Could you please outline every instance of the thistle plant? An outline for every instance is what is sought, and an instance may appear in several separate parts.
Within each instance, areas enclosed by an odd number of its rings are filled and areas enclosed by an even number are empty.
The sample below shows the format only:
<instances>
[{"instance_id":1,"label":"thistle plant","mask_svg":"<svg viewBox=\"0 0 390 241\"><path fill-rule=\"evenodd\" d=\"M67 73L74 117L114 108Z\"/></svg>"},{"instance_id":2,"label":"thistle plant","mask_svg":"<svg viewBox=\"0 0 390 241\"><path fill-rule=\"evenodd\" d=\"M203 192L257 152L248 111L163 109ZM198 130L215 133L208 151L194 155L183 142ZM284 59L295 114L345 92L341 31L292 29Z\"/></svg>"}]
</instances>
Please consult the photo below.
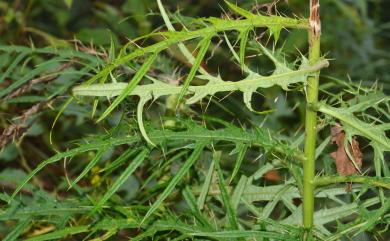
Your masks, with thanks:
<instances>
[{"instance_id":1,"label":"thistle plant","mask_svg":"<svg viewBox=\"0 0 390 241\"><path fill-rule=\"evenodd\" d=\"M176 17L174 23L161 2L156 0L167 31L156 31L131 41L117 50L113 41L105 55L91 55L79 50L31 49L23 47L3 46L0 50L17 56L2 77L3 81L28 55L53 55L52 59L39 65L27 75L0 91L0 96L11 100L17 98L13 93L27 84L30 79L60 62L75 63L74 67L58 68L51 76L72 76L67 86L53 92L51 96L63 95L69 87L72 93L60 108L53 124L50 140L55 139L56 124L68 109L87 104L96 126L104 126L104 130L82 138L74 148L59 152L40 163L20 182L11 195L3 194L1 198L8 204L0 214L0 220L15 220L16 226L4 240L15 240L30 228L33 222L52 227L49 232L29 237L28 240L53 240L70 236L88 238L95 240L114 238L124 229L132 240L340 240L370 233L377 236L386 231L389 224L389 202L390 175L386 156L390 150L389 125L390 98L384 94L378 86L360 86L350 82L343 82L345 91L334 94L321 84L320 71L329 66L329 60L320 54L321 30L319 0L311 0L309 19L251 12L227 1L226 6L236 17L231 16L203 18L183 23ZM304 108L304 128L289 136L267 127L267 117L281 110L259 111L254 96L259 92L266 96L275 92L298 96L302 101L296 105ZM72 195L64 195L61 201L43 192L29 199L29 205L24 205L23 191L34 189L29 183L48 166L71 162L79 161L78 173L69 174L62 183ZM190 116L187 108L193 106L224 105L214 100L234 92L243 95L239 105L246 108L248 113L262 121L240 125L209 115ZM329 161L330 128L338 126L345 137L339 147L338 152L345 155L343 160L354 165L353 176L335 172ZM167 53L175 46L189 67L179 84L164 79L158 66L168 58ZM204 65L219 47L217 39L224 43L226 59L238 67L241 74L227 79L222 73L212 71ZM308 50L297 50L294 59L286 53L281 42L283 37L296 30L307 32ZM272 71L261 71L262 65L254 67L253 61L248 61L248 52L261 56L274 66ZM143 182L133 181L134 196L127 200L118 194L128 182L136 177ZM154 103L161 103L176 114L156 117ZM357 151L365 153L362 167L356 165ZM98 186L86 187L80 182L89 178ZM364 163L373 163L375 172L365 169ZM266 34L268 38L257 39L259 31ZM128 109L135 110L135 120L130 115ZM328 164L333 171L323 171ZM276 172L275 179L266 176ZM335 156L336 163L343 161ZM46 200L42 210L42 199Z\"/></svg>"}]
</instances>

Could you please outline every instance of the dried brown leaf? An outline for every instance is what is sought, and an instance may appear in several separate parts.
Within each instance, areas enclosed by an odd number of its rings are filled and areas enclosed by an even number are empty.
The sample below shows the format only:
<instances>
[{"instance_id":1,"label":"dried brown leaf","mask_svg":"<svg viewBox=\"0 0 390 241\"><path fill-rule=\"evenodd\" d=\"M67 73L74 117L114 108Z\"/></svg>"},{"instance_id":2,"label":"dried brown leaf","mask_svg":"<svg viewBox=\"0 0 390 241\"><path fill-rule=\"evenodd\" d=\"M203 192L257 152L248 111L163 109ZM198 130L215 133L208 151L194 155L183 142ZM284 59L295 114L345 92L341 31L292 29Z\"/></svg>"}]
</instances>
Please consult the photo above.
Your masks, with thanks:
<instances>
[{"instance_id":1,"label":"dried brown leaf","mask_svg":"<svg viewBox=\"0 0 390 241\"><path fill-rule=\"evenodd\" d=\"M345 134L340 124L336 124L335 126L331 128L331 139L332 143L336 144L338 149L330 154L335 161L337 173L342 176L352 175L360 172L360 169L362 165L362 154L359 145L358 141L354 137L351 142L352 143L348 143L348 149L346 149L345 144ZM353 160L352 161L349 155L348 156L347 150L348 150Z\"/></svg>"}]
</instances>

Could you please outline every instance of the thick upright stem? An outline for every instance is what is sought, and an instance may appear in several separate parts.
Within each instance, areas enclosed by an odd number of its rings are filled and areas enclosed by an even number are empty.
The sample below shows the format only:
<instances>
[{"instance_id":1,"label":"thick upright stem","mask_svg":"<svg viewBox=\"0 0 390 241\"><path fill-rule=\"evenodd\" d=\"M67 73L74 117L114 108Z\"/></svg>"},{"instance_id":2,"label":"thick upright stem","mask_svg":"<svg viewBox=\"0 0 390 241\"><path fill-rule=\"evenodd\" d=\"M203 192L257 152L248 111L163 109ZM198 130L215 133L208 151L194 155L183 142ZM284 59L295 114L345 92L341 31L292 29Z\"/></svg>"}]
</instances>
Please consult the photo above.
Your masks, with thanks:
<instances>
[{"instance_id":1,"label":"thick upright stem","mask_svg":"<svg viewBox=\"0 0 390 241\"><path fill-rule=\"evenodd\" d=\"M306 119L305 130L305 152L306 160L303 166L304 173L303 190L303 225L309 232L313 226L314 200L314 186L315 164L315 154L317 131L316 127L317 125L317 112L310 107L318 102L319 71L315 75L308 78L307 93ZM319 0L310 0L310 21L309 42L309 60L311 64L315 64L320 59L320 38L321 30L319 10Z\"/></svg>"}]
</instances>

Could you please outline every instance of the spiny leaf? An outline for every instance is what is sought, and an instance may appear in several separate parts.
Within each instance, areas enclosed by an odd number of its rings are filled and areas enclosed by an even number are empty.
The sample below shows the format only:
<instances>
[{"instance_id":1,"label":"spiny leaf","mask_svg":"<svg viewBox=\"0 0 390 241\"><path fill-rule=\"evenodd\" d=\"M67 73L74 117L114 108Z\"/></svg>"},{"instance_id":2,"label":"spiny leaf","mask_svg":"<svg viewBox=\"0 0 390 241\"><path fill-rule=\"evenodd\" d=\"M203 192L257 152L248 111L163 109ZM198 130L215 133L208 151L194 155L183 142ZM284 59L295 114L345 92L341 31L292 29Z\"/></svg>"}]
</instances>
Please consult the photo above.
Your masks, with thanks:
<instances>
[{"instance_id":1,"label":"spiny leaf","mask_svg":"<svg viewBox=\"0 0 390 241\"><path fill-rule=\"evenodd\" d=\"M206 141L201 141L196 143L194 150L191 155L186 161L180 169L175 175L169 183L168 185L163 192L153 204L144 217L141 223L144 223L159 207L162 203L170 194L185 174L187 174L190 168L195 162L199 157L204 148L208 142Z\"/></svg>"},{"instance_id":2,"label":"spiny leaf","mask_svg":"<svg viewBox=\"0 0 390 241\"><path fill-rule=\"evenodd\" d=\"M275 44L277 43L280 35L281 29L282 31L282 26L281 26L275 25L277 26L269 26L269 28L270 36L274 36Z\"/></svg>"},{"instance_id":3,"label":"spiny leaf","mask_svg":"<svg viewBox=\"0 0 390 241\"><path fill-rule=\"evenodd\" d=\"M323 60L314 65L310 66L304 57L302 63L298 70L293 70L288 68L285 63L280 62L267 50L263 47L263 51L275 62L276 68L273 74L269 76L262 76L253 72L246 78L238 82L223 81L219 76L215 77L208 75L199 75L198 78L210 81L206 85L200 86L188 86L188 92L193 94L191 98L187 100L187 104L192 104L198 102L206 96L215 94L221 92L241 91L244 95L244 101L248 108L248 109L252 109L251 104L251 95L259 88L268 88L277 85L281 86L284 90L289 90L289 85L300 82L305 83L308 76L312 73L320 69L328 66L328 61ZM129 95L137 95L143 98L150 98L151 93L155 98L161 96L178 94L182 91L182 87L170 85L159 81L150 84L137 86ZM111 84L84 86L74 87L73 92L75 95L88 96L104 96L111 97L122 93L123 89L126 88L124 83L119 83L115 84Z\"/></svg>"},{"instance_id":4,"label":"spiny leaf","mask_svg":"<svg viewBox=\"0 0 390 241\"><path fill-rule=\"evenodd\" d=\"M105 79L113 69L135 58L148 54L152 54L167 49L170 45L181 43L188 40L199 38L205 38L211 35L216 35L216 33L232 30L238 30L250 27L266 27L276 25L286 28L309 29L309 24L307 19L296 19L278 16L264 16L254 15L254 17L250 19L240 20L230 20L215 18L209 18L205 20L213 25L204 28L192 31L188 31L174 32L172 31L157 33L167 38L166 39L155 44L135 50L129 54L124 56L120 55L120 57L106 66L94 76L86 81L85 85L91 84L101 78Z\"/></svg>"},{"instance_id":5,"label":"spiny leaf","mask_svg":"<svg viewBox=\"0 0 390 241\"><path fill-rule=\"evenodd\" d=\"M273 240L275 240L296 241L298 237L293 236L275 232L267 231L244 230L243 230L229 230L225 231L207 232L202 232L196 231L198 232L189 233L193 236L206 237L220 239L224 240L232 238L250 238L255 239L256 237L269 238Z\"/></svg>"},{"instance_id":6,"label":"spiny leaf","mask_svg":"<svg viewBox=\"0 0 390 241\"><path fill-rule=\"evenodd\" d=\"M225 2L228 6L230 9L239 14L248 19L254 18L259 16L260 15L256 15L246 10L239 7L234 4L230 3L229 1L225 0Z\"/></svg>"},{"instance_id":7,"label":"spiny leaf","mask_svg":"<svg viewBox=\"0 0 390 241\"><path fill-rule=\"evenodd\" d=\"M379 146L382 150L390 151L390 139L386 137L385 131L380 128L380 125L376 126L372 124L367 123L360 120L351 113L348 109L338 108L331 107L325 104L321 103L317 105L319 111L334 117L342 121L344 127L346 125L351 136L356 135L360 135L365 137L372 141Z\"/></svg>"},{"instance_id":8,"label":"spiny leaf","mask_svg":"<svg viewBox=\"0 0 390 241\"><path fill-rule=\"evenodd\" d=\"M140 139L136 136L130 136L132 137L119 138L115 139L111 139L104 141L99 141L95 143L82 145L82 146L75 148L65 152L59 153L42 162L30 173L25 178L14 191L10 199L11 201L16 195L27 183L29 181L42 169L49 164L54 163L64 158L72 157L79 154L92 150L96 150L101 148L110 147L114 145L119 145L127 143L131 143Z\"/></svg>"},{"instance_id":9,"label":"spiny leaf","mask_svg":"<svg viewBox=\"0 0 390 241\"><path fill-rule=\"evenodd\" d=\"M285 192L289 192L290 189L291 191L293 187L289 185L284 185L274 196L271 201L266 204L262 211L262 218L269 218L272 212L275 208L278 202L282 200ZM292 199L288 199L289 202Z\"/></svg>"},{"instance_id":10,"label":"spiny leaf","mask_svg":"<svg viewBox=\"0 0 390 241\"><path fill-rule=\"evenodd\" d=\"M211 41L212 35L209 35L202 39L198 45L199 51L197 55L190 71L182 86L178 99L179 104L186 93L191 82L199 68L200 65L209 47Z\"/></svg>"},{"instance_id":11,"label":"spiny leaf","mask_svg":"<svg viewBox=\"0 0 390 241\"><path fill-rule=\"evenodd\" d=\"M154 142L159 143L169 140L194 141L205 141L210 142L216 140L221 140L235 142L244 142L253 146L258 146L264 149L274 151L284 156L297 164L305 160L303 153L298 150L289 148L289 146L273 138L267 133L261 129L249 131L234 127L217 130L209 130L200 126L196 126L186 131L177 132L166 130L157 130L149 131L149 135ZM132 135L128 136L118 136L104 140L95 141L89 144L84 144L78 147L65 152L59 153L43 161L30 173L23 180L15 190L10 198L10 202L30 180L41 170L48 165L59 161L65 158L70 158L72 157L88 151L120 145L133 143L141 141L140 137L136 135Z\"/></svg>"},{"instance_id":12,"label":"spiny leaf","mask_svg":"<svg viewBox=\"0 0 390 241\"><path fill-rule=\"evenodd\" d=\"M165 10L161 2L161 0L157 0L158 6L161 14L163 18L164 22L167 27L169 31L176 31L169 19L168 15ZM185 57L189 62L192 66L194 64L195 60L194 56L191 53L184 44L180 42L178 45L179 49ZM206 72L200 64L199 68L199 72L203 74L208 74L207 71Z\"/></svg>"},{"instance_id":13,"label":"spiny leaf","mask_svg":"<svg viewBox=\"0 0 390 241\"><path fill-rule=\"evenodd\" d=\"M331 184L336 183L361 183L366 184L372 186L382 187L383 188L390 189L390 178L386 177L373 177L360 175L342 176L338 176L326 176L316 177L313 183L317 186L322 186Z\"/></svg>"},{"instance_id":14,"label":"spiny leaf","mask_svg":"<svg viewBox=\"0 0 390 241\"><path fill-rule=\"evenodd\" d=\"M154 61L156 59L158 52L156 52L149 56L148 58L137 72L129 83L122 91L119 95L114 101L105 111L97 121L98 122L99 122L105 118L109 114L131 93L141 80L143 77L147 72Z\"/></svg>"},{"instance_id":15,"label":"spiny leaf","mask_svg":"<svg viewBox=\"0 0 390 241\"><path fill-rule=\"evenodd\" d=\"M0 98L7 94L11 93L14 90L39 75L43 75L55 65L59 62L66 62L70 60L66 59L62 58L64 57L56 57L52 59L36 66L35 68L28 72L20 78L15 81L13 81L11 85L7 86L6 88L0 89ZM56 76L59 73L55 73Z\"/></svg>"},{"instance_id":16,"label":"spiny leaf","mask_svg":"<svg viewBox=\"0 0 390 241\"><path fill-rule=\"evenodd\" d=\"M98 202L95 206L92 212L94 212L101 209L102 207L109 199L133 173L143 162L147 155L148 155L149 151L148 149L145 149L141 151L121 174L119 177L107 191L105 194Z\"/></svg>"},{"instance_id":17,"label":"spiny leaf","mask_svg":"<svg viewBox=\"0 0 390 241\"><path fill-rule=\"evenodd\" d=\"M359 210L359 206L366 207L366 208L375 205L379 203L379 198L377 197L368 199L361 203L356 203L356 202L332 208L326 209L322 209L314 213L314 221L315 225L320 225L325 224L336 221L354 214ZM299 207L296 212L292 214L287 218L282 221L283 224L294 224L299 225L302 221L302 209L303 208Z\"/></svg>"}]
</instances>

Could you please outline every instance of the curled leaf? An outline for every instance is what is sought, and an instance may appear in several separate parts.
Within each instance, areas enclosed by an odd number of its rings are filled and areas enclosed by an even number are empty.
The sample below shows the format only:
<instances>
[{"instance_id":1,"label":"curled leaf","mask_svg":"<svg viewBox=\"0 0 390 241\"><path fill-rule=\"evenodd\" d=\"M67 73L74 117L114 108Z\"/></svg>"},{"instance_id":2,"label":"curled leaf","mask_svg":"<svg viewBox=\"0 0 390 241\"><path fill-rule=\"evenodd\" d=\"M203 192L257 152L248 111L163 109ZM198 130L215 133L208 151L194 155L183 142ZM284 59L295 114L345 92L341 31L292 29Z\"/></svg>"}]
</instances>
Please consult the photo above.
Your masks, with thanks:
<instances>
[{"instance_id":1,"label":"curled leaf","mask_svg":"<svg viewBox=\"0 0 390 241\"><path fill-rule=\"evenodd\" d=\"M360 150L358 141L354 137L349 144L345 139L345 135L340 124L338 124L331 128L331 142L337 145L337 151L330 153L331 157L335 160L336 165L337 173L342 176L346 176L358 173L360 173L360 169L362 165L362 154ZM347 144L347 147L344 146Z\"/></svg>"}]
</instances>

